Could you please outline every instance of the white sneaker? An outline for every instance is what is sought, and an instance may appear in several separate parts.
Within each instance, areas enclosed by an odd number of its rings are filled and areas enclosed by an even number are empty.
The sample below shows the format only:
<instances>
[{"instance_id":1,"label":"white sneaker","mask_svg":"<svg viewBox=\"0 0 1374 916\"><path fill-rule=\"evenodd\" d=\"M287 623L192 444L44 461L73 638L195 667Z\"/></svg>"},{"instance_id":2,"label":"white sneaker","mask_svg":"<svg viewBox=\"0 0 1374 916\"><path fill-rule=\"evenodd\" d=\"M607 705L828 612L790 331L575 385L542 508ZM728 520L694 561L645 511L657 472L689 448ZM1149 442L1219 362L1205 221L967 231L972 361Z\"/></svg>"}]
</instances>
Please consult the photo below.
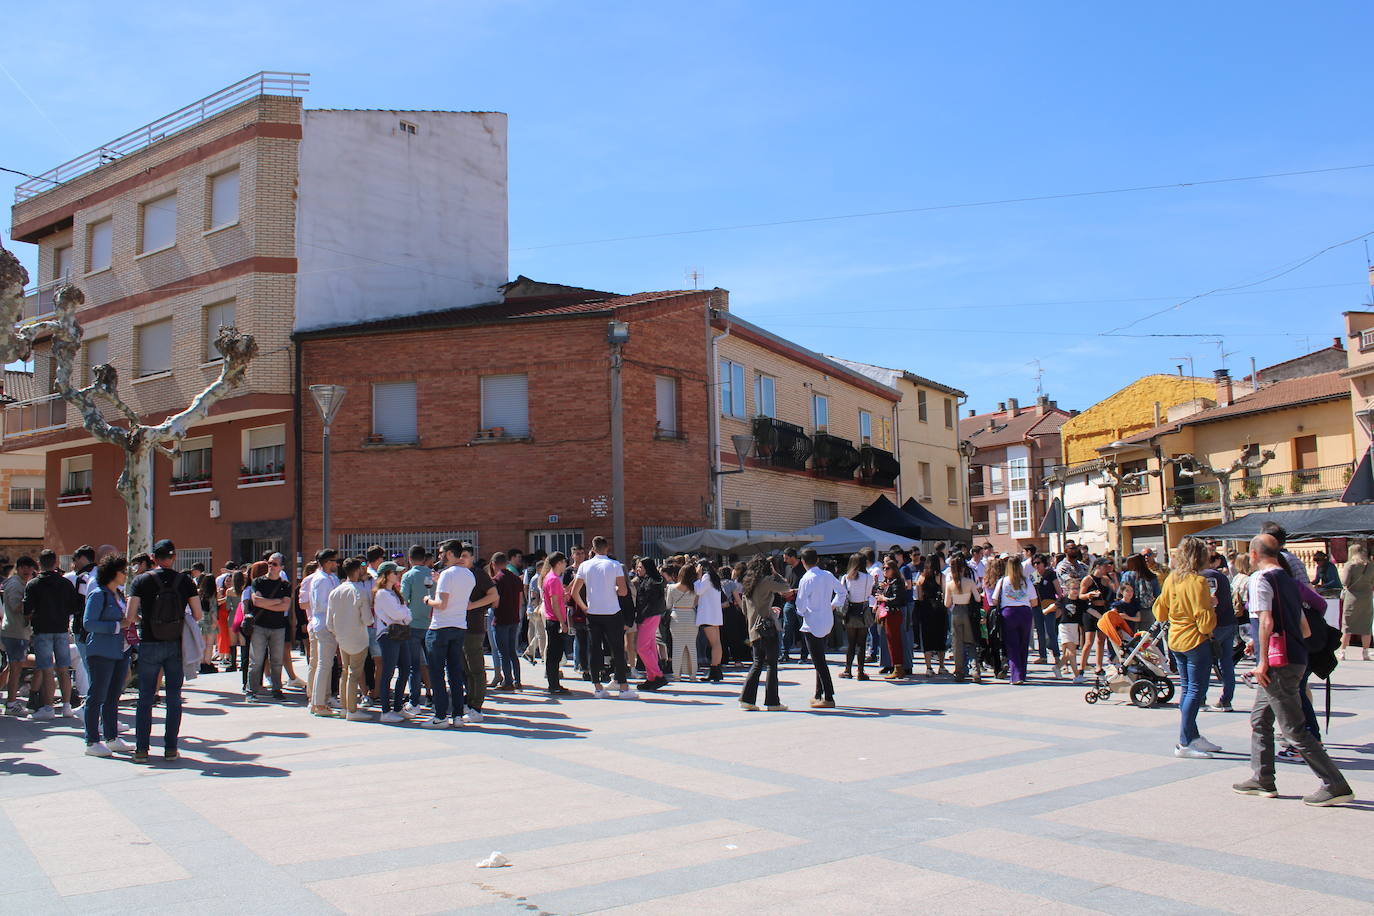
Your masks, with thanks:
<instances>
[{"instance_id":1,"label":"white sneaker","mask_svg":"<svg viewBox=\"0 0 1374 916\"><path fill-rule=\"evenodd\" d=\"M119 737L104 743L112 752L126 753L134 750L134 745Z\"/></svg>"},{"instance_id":2,"label":"white sneaker","mask_svg":"<svg viewBox=\"0 0 1374 916\"><path fill-rule=\"evenodd\" d=\"M610 696L609 692L603 688L597 688L592 695L596 698L601 699L609 698Z\"/></svg>"},{"instance_id":3,"label":"white sneaker","mask_svg":"<svg viewBox=\"0 0 1374 916\"><path fill-rule=\"evenodd\" d=\"M406 717L399 712L391 711L382 714L379 722L391 724L398 723L406 721Z\"/></svg>"},{"instance_id":4,"label":"white sneaker","mask_svg":"<svg viewBox=\"0 0 1374 916\"><path fill-rule=\"evenodd\" d=\"M7 713L12 716L17 717L26 717L28 714L27 707L23 701L16 700L7 706Z\"/></svg>"},{"instance_id":5,"label":"white sneaker","mask_svg":"<svg viewBox=\"0 0 1374 916\"><path fill-rule=\"evenodd\" d=\"M409 720L414 719L417 715L417 711L409 707L396 710L397 714L401 715L404 719Z\"/></svg>"},{"instance_id":6,"label":"white sneaker","mask_svg":"<svg viewBox=\"0 0 1374 916\"><path fill-rule=\"evenodd\" d=\"M78 715L69 703L65 703L61 705L60 716L66 718L76 718Z\"/></svg>"},{"instance_id":7,"label":"white sneaker","mask_svg":"<svg viewBox=\"0 0 1374 916\"><path fill-rule=\"evenodd\" d=\"M450 728L463 728L467 723L462 716L454 716L447 720L448 724Z\"/></svg>"},{"instance_id":8,"label":"white sneaker","mask_svg":"<svg viewBox=\"0 0 1374 916\"><path fill-rule=\"evenodd\" d=\"M639 693L635 689L627 687L618 691L618 695L620 699L636 699L639 697Z\"/></svg>"},{"instance_id":9,"label":"white sneaker","mask_svg":"<svg viewBox=\"0 0 1374 916\"><path fill-rule=\"evenodd\" d=\"M342 705L340 699L337 697L331 697L328 702L328 707L332 709L341 709Z\"/></svg>"},{"instance_id":10,"label":"white sneaker","mask_svg":"<svg viewBox=\"0 0 1374 916\"><path fill-rule=\"evenodd\" d=\"M1212 753L1195 748L1191 746L1178 745L1175 749L1174 756L1179 758L1200 759L1209 759L1213 757Z\"/></svg>"},{"instance_id":11,"label":"white sneaker","mask_svg":"<svg viewBox=\"0 0 1374 916\"><path fill-rule=\"evenodd\" d=\"M45 706L36 710L32 715L32 719L44 721L54 719L56 715L52 706Z\"/></svg>"},{"instance_id":12,"label":"white sneaker","mask_svg":"<svg viewBox=\"0 0 1374 916\"><path fill-rule=\"evenodd\" d=\"M412 703L407 703L400 711L404 714L412 716L416 714L420 711L420 707Z\"/></svg>"},{"instance_id":13,"label":"white sneaker","mask_svg":"<svg viewBox=\"0 0 1374 916\"><path fill-rule=\"evenodd\" d=\"M1190 742L1189 747L1212 754L1218 753L1222 751L1221 747L1209 741L1200 735L1199 737Z\"/></svg>"},{"instance_id":14,"label":"white sneaker","mask_svg":"<svg viewBox=\"0 0 1374 916\"><path fill-rule=\"evenodd\" d=\"M434 729L449 728L449 720L445 718L432 718L421 723L422 728Z\"/></svg>"},{"instance_id":15,"label":"white sneaker","mask_svg":"<svg viewBox=\"0 0 1374 916\"><path fill-rule=\"evenodd\" d=\"M298 677L294 677L289 681L288 686L299 689L306 689L307 686L305 681Z\"/></svg>"},{"instance_id":16,"label":"white sneaker","mask_svg":"<svg viewBox=\"0 0 1374 916\"><path fill-rule=\"evenodd\" d=\"M103 742L98 742L87 746L85 753L88 756L107 758L113 756L113 751Z\"/></svg>"},{"instance_id":17,"label":"white sneaker","mask_svg":"<svg viewBox=\"0 0 1374 916\"><path fill-rule=\"evenodd\" d=\"M346 721L371 721L371 715L361 709L359 709L349 713L345 717Z\"/></svg>"},{"instance_id":18,"label":"white sneaker","mask_svg":"<svg viewBox=\"0 0 1374 916\"><path fill-rule=\"evenodd\" d=\"M465 722L469 724L480 724L483 720L483 716L480 710L469 708L464 716L462 717Z\"/></svg>"}]
</instances>

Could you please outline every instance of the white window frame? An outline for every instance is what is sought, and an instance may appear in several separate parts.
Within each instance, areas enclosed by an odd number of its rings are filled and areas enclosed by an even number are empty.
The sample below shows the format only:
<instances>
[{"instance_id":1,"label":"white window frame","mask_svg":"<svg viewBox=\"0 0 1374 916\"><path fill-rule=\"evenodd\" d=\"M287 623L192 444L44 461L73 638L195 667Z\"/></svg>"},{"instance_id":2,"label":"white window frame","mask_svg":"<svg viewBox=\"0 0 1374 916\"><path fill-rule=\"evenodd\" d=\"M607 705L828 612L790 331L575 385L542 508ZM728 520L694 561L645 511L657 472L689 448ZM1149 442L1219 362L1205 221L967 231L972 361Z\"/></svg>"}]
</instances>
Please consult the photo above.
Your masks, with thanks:
<instances>
[{"instance_id":1,"label":"white window frame","mask_svg":"<svg viewBox=\"0 0 1374 916\"><path fill-rule=\"evenodd\" d=\"M655 375L655 434L671 438L678 436L680 432L679 401L679 381L676 376Z\"/></svg>"},{"instance_id":2,"label":"white window frame","mask_svg":"<svg viewBox=\"0 0 1374 916\"><path fill-rule=\"evenodd\" d=\"M741 364L722 357L720 361L720 408L722 415L742 419L746 418L746 397L744 389L745 367Z\"/></svg>"},{"instance_id":3,"label":"white window frame","mask_svg":"<svg viewBox=\"0 0 1374 916\"><path fill-rule=\"evenodd\" d=\"M1023 457L1008 459L1008 489L1013 492L1022 492L1029 489L1029 460Z\"/></svg>"},{"instance_id":4,"label":"white window frame","mask_svg":"<svg viewBox=\"0 0 1374 916\"><path fill-rule=\"evenodd\" d=\"M281 485L285 484L286 462L286 424L270 424L262 427L243 429L241 437L241 466L239 488L246 488ZM281 448L280 468L275 472L253 467L252 452L259 449L252 448L253 432L281 429L280 436L271 438L280 438L281 442L262 446L258 448ZM242 468L247 468L247 474L243 472Z\"/></svg>"},{"instance_id":5,"label":"white window frame","mask_svg":"<svg viewBox=\"0 0 1374 916\"><path fill-rule=\"evenodd\" d=\"M999 465L989 465L989 492L994 495L1003 493L1005 488L1004 481L1003 468Z\"/></svg>"},{"instance_id":6,"label":"white window frame","mask_svg":"<svg viewBox=\"0 0 1374 916\"><path fill-rule=\"evenodd\" d=\"M175 247L177 240L177 192L173 191L141 203L139 210L138 256L148 255ZM152 214L156 225L162 226L160 222L169 218L167 214L170 201L170 240L155 239L153 243L148 242L149 215Z\"/></svg>"},{"instance_id":7,"label":"white window frame","mask_svg":"<svg viewBox=\"0 0 1374 916\"><path fill-rule=\"evenodd\" d=\"M371 434L385 444L414 444L418 442L418 397L417 384L413 379L387 382L374 382L371 386ZM409 391L409 404L410 412L409 423L394 423L378 424L383 415L378 404L378 395L404 396L405 389Z\"/></svg>"},{"instance_id":8,"label":"white window frame","mask_svg":"<svg viewBox=\"0 0 1374 916\"><path fill-rule=\"evenodd\" d=\"M529 378L527 373L501 373L481 377L480 383L481 428L485 430L500 426L504 428L504 438L528 438L531 434L529 415ZM497 379L523 379L525 395L523 421L519 416L505 417L489 417L488 386Z\"/></svg>"},{"instance_id":9,"label":"white window frame","mask_svg":"<svg viewBox=\"0 0 1374 916\"><path fill-rule=\"evenodd\" d=\"M90 490L93 494L93 456L90 452L85 454L72 456L62 459L60 469L60 494L80 489ZM73 474L86 474L83 479L75 481L71 478Z\"/></svg>"},{"instance_id":10,"label":"white window frame","mask_svg":"<svg viewBox=\"0 0 1374 916\"><path fill-rule=\"evenodd\" d=\"M873 444L873 416L871 412L866 410L860 409L858 412L858 420L859 438L861 444Z\"/></svg>"},{"instance_id":11,"label":"white window frame","mask_svg":"<svg viewBox=\"0 0 1374 916\"><path fill-rule=\"evenodd\" d=\"M826 395L813 393L812 400L812 414L813 426L818 433L828 431L828 417L829 397Z\"/></svg>"},{"instance_id":12,"label":"white window frame","mask_svg":"<svg viewBox=\"0 0 1374 916\"><path fill-rule=\"evenodd\" d=\"M760 371L755 378L755 415L777 419L776 403L776 378Z\"/></svg>"},{"instance_id":13,"label":"white window frame","mask_svg":"<svg viewBox=\"0 0 1374 916\"><path fill-rule=\"evenodd\" d=\"M241 200L241 175L240 166L236 165L212 175L207 180L207 203L206 208L207 222L206 233L236 225L240 222ZM219 204L228 202L220 199L228 196L226 187L222 195L220 182L230 180L231 175L234 183L232 214L221 214Z\"/></svg>"},{"instance_id":14,"label":"white window frame","mask_svg":"<svg viewBox=\"0 0 1374 916\"><path fill-rule=\"evenodd\" d=\"M184 439L180 446L180 453L173 463L173 487L183 486L185 489L173 489L173 495L188 492L202 492L210 489L213 470L213 436L203 436ZM175 479L191 476L193 469L186 467L192 452L207 452L204 470L205 476L199 480L197 486L175 483Z\"/></svg>"},{"instance_id":15,"label":"white window frame","mask_svg":"<svg viewBox=\"0 0 1374 916\"><path fill-rule=\"evenodd\" d=\"M46 480L40 476L33 476L27 477L17 476L12 479L9 493L8 510L18 512L40 512L46 509ZM17 498L21 494L25 495L22 501Z\"/></svg>"},{"instance_id":16,"label":"white window frame","mask_svg":"<svg viewBox=\"0 0 1374 916\"><path fill-rule=\"evenodd\" d=\"M111 216L93 221L87 225L86 238L86 273L91 274L110 269L112 265L113 243L113 221ZM97 243L103 238L103 243Z\"/></svg>"},{"instance_id":17,"label":"white window frame","mask_svg":"<svg viewBox=\"0 0 1374 916\"><path fill-rule=\"evenodd\" d=\"M535 530L529 531L529 552L533 553L543 549L548 555L557 552L561 552L570 557L572 545L577 544L585 544L583 529L579 528L568 529L555 529Z\"/></svg>"},{"instance_id":18,"label":"white window frame","mask_svg":"<svg viewBox=\"0 0 1374 916\"><path fill-rule=\"evenodd\" d=\"M172 370L175 341L173 319L169 317L139 325L135 329L136 350L137 362L137 378L141 379L169 374ZM167 349L165 366L151 369L147 368L145 349L145 335L150 329L166 327Z\"/></svg>"},{"instance_id":19,"label":"white window frame","mask_svg":"<svg viewBox=\"0 0 1374 916\"><path fill-rule=\"evenodd\" d=\"M1007 503L999 503L994 506L994 517L995 533L1002 535L1008 534L1010 530L1009 525L1009 508Z\"/></svg>"},{"instance_id":20,"label":"white window frame","mask_svg":"<svg viewBox=\"0 0 1374 916\"><path fill-rule=\"evenodd\" d=\"M236 300L231 298L207 305L202 311L202 319L204 351L202 357L205 364L221 362L223 358L215 347L221 325L236 326Z\"/></svg>"},{"instance_id":21,"label":"white window frame","mask_svg":"<svg viewBox=\"0 0 1374 916\"><path fill-rule=\"evenodd\" d=\"M1019 497L1010 500L1010 514L1012 534L1018 536L1030 534L1033 520L1032 515L1031 503L1029 498Z\"/></svg>"}]
</instances>

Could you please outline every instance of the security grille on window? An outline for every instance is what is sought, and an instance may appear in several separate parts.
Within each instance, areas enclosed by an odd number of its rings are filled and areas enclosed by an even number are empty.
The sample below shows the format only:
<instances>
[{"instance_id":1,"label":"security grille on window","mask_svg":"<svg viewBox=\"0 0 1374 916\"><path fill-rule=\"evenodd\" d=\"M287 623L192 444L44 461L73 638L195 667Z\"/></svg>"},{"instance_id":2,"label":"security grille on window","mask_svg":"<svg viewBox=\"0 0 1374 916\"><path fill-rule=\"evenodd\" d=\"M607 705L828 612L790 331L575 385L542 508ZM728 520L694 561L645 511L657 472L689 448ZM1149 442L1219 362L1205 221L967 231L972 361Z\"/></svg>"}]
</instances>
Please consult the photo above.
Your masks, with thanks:
<instances>
[{"instance_id":1,"label":"security grille on window","mask_svg":"<svg viewBox=\"0 0 1374 916\"><path fill-rule=\"evenodd\" d=\"M722 358L720 362L720 394L721 412L725 415L743 418L746 414L744 383L744 366Z\"/></svg>"},{"instance_id":2,"label":"security grille on window","mask_svg":"<svg viewBox=\"0 0 1374 916\"><path fill-rule=\"evenodd\" d=\"M213 565L211 548L183 548L178 546L176 552L176 564L179 569L186 570L197 564L201 564L208 574L214 575L216 571Z\"/></svg>"},{"instance_id":3,"label":"security grille on window","mask_svg":"<svg viewBox=\"0 0 1374 916\"><path fill-rule=\"evenodd\" d=\"M923 390L918 390L917 395L917 408L918 420L921 422L927 422L928 417L927 404L927 393Z\"/></svg>"},{"instance_id":4,"label":"security grille on window","mask_svg":"<svg viewBox=\"0 0 1374 916\"><path fill-rule=\"evenodd\" d=\"M529 546L532 553L542 550L547 554L561 552L570 557L572 548L575 544L585 544L583 533L583 529L556 529L530 532Z\"/></svg>"},{"instance_id":5,"label":"security grille on window","mask_svg":"<svg viewBox=\"0 0 1374 916\"><path fill-rule=\"evenodd\" d=\"M90 339L86 344L86 357L87 377L91 377L94 366L109 364L109 356L108 337L101 337Z\"/></svg>"},{"instance_id":6,"label":"security grille on window","mask_svg":"<svg viewBox=\"0 0 1374 916\"><path fill-rule=\"evenodd\" d=\"M90 224L87 230L87 253L88 271L92 272L110 268L112 260L112 249L113 229L112 220L108 219Z\"/></svg>"},{"instance_id":7,"label":"security grille on window","mask_svg":"<svg viewBox=\"0 0 1374 916\"><path fill-rule=\"evenodd\" d=\"M284 473L285 459L285 429L284 424L247 430L247 445L246 464L249 476L259 476Z\"/></svg>"},{"instance_id":8,"label":"security grille on window","mask_svg":"<svg viewBox=\"0 0 1374 916\"><path fill-rule=\"evenodd\" d=\"M660 434L673 435L678 434L678 383L676 378L665 376L656 376L655 381L656 409L656 429Z\"/></svg>"},{"instance_id":9,"label":"security grille on window","mask_svg":"<svg viewBox=\"0 0 1374 916\"><path fill-rule=\"evenodd\" d=\"M521 374L486 376L481 379L482 427L487 430L502 428L504 437L526 437L530 435L528 404L528 375Z\"/></svg>"},{"instance_id":10,"label":"security grille on window","mask_svg":"<svg viewBox=\"0 0 1374 916\"><path fill-rule=\"evenodd\" d=\"M756 415L772 418L776 418L776 380L772 377L761 373L756 376L755 395L755 411Z\"/></svg>"},{"instance_id":11,"label":"security grille on window","mask_svg":"<svg viewBox=\"0 0 1374 916\"><path fill-rule=\"evenodd\" d=\"M387 443L413 443L417 441L416 383L411 381L372 384L372 433Z\"/></svg>"},{"instance_id":12,"label":"security grille on window","mask_svg":"<svg viewBox=\"0 0 1374 916\"><path fill-rule=\"evenodd\" d=\"M472 545L477 555L481 557L481 549L478 539L478 532L474 530L457 531L422 531L354 533L339 535L338 548L342 556L360 556L369 547L375 545L381 546L391 556L407 554L411 546L418 544L432 551L436 551L439 544L448 540L458 540Z\"/></svg>"},{"instance_id":13,"label":"security grille on window","mask_svg":"<svg viewBox=\"0 0 1374 916\"><path fill-rule=\"evenodd\" d=\"M90 491L92 487L92 455L82 455L63 459L62 469L63 489L64 494L76 494Z\"/></svg>"},{"instance_id":14,"label":"security grille on window","mask_svg":"<svg viewBox=\"0 0 1374 916\"><path fill-rule=\"evenodd\" d=\"M236 317L235 301L232 300L208 306L204 312L204 339L205 343L203 357L205 361L215 361L223 359L215 345L219 335L221 327L230 327L235 325Z\"/></svg>"},{"instance_id":15,"label":"security grille on window","mask_svg":"<svg viewBox=\"0 0 1374 916\"><path fill-rule=\"evenodd\" d=\"M837 518L839 514L838 502L833 501L813 500L813 515L814 523L819 524Z\"/></svg>"},{"instance_id":16,"label":"security grille on window","mask_svg":"<svg viewBox=\"0 0 1374 916\"><path fill-rule=\"evenodd\" d=\"M210 221L207 228L212 229L231 225L239 221L240 170L236 167L212 177L210 181Z\"/></svg>"},{"instance_id":17,"label":"security grille on window","mask_svg":"<svg viewBox=\"0 0 1374 916\"><path fill-rule=\"evenodd\" d=\"M141 242L140 253L152 252L172 246L175 242L176 233L177 197L174 193L143 204L141 208Z\"/></svg>"},{"instance_id":18,"label":"security grille on window","mask_svg":"<svg viewBox=\"0 0 1374 916\"><path fill-rule=\"evenodd\" d=\"M137 329L138 367L138 375L141 377L170 371L172 367L172 335L173 323L171 318L142 326Z\"/></svg>"},{"instance_id":19,"label":"security grille on window","mask_svg":"<svg viewBox=\"0 0 1374 916\"><path fill-rule=\"evenodd\" d=\"M181 446L181 453L176 460L173 473L174 482L183 484L199 482L207 482L211 479L213 437L210 436L184 439Z\"/></svg>"},{"instance_id":20,"label":"security grille on window","mask_svg":"<svg viewBox=\"0 0 1374 916\"><path fill-rule=\"evenodd\" d=\"M45 482L40 478L20 478L13 479L10 490L9 509L13 511L42 511L46 508L45 491Z\"/></svg>"}]
</instances>

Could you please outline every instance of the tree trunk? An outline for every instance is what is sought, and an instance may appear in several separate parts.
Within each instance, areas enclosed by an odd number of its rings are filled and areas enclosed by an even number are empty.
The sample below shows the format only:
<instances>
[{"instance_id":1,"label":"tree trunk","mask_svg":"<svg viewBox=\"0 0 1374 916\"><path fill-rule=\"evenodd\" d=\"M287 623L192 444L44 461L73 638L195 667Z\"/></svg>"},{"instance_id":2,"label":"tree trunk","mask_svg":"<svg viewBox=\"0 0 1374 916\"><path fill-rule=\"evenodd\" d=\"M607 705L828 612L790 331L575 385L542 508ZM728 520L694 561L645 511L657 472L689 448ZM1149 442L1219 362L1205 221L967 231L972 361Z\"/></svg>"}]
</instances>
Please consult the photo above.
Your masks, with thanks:
<instances>
[{"instance_id":1,"label":"tree trunk","mask_svg":"<svg viewBox=\"0 0 1374 916\"><path fill-rule=\"evenodd\" d=\"M124 469L117 483L117 489L125 503L128 529L127 557L151 551L153 532L152 483L153 479L153 445L142 440L134 448L127 450Z\"/></svg>"}]
</instances>

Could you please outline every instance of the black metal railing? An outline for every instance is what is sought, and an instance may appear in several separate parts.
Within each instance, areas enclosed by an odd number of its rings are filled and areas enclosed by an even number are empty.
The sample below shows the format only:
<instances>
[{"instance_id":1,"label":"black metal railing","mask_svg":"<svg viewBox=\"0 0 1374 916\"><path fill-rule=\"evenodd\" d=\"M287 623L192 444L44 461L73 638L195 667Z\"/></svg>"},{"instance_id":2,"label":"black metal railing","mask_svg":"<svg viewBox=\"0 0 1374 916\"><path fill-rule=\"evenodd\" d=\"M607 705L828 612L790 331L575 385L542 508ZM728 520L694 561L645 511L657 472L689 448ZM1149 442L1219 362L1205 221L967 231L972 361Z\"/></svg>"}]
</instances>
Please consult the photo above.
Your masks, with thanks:
<instances>
[{"instance_id":1,"label":"black metal railing","mask_svg":"<svg viewBox=\"0 0 1374 916\"><path fill-rule=\"evenodd\" d=\"M982 497L985 493L985 485L982 479L971 479L969 482L969 498L975 498Z\"/></svg>"},{"instance_id":2,"label":"black metal railing","mask_svg":"<svg viewBox=\"0 0 1374 916\"><path fill-rule=\"evenodd\" d=\"M758 460L769 465L797 470L805 470L813 449L811 440L800 426L769 417L761 416L753 420L752 429L756 440L755 455Z\"/></svg>"},{"instance_id":3,"label":"black metal railing","mask_svg":"<svg viewBox=\"0 0 1374 916\"><path fill-rule=\"evenodd\" d=\"M891 452L868 445L860 447L860 462L859 471L861 480L870 485L885 488L892 487L900 473L900 464Z\"/></svg>"},{"instance_id":4,"label":"black metal railing","mask_svg":"<svg viewBox=\"0 0 1374 916\"><path fill-rule=\"evenodd\" d=\"M814 437L814 457L816 470L826 476L842 479L852 479L855 471L861 463L860 453L849 440L823 433L817 433Z\"/></svg>"},{"instance_id":5,"label":"black metal railing","mask_svg":"<svg viewBox=\"0 0 1374 916\"><path fill-rule=\"evenodd\" d=\"M1326 495L1342 492L1354 474L1353 464L1341 464L1308 469L1294 470L1232 478L1230 482L1230 502L1234 505ZM1169 488L1170 504L1177 508L1220 504L1220 482L1212 479Z\"/></svg>"}]
</instances>

